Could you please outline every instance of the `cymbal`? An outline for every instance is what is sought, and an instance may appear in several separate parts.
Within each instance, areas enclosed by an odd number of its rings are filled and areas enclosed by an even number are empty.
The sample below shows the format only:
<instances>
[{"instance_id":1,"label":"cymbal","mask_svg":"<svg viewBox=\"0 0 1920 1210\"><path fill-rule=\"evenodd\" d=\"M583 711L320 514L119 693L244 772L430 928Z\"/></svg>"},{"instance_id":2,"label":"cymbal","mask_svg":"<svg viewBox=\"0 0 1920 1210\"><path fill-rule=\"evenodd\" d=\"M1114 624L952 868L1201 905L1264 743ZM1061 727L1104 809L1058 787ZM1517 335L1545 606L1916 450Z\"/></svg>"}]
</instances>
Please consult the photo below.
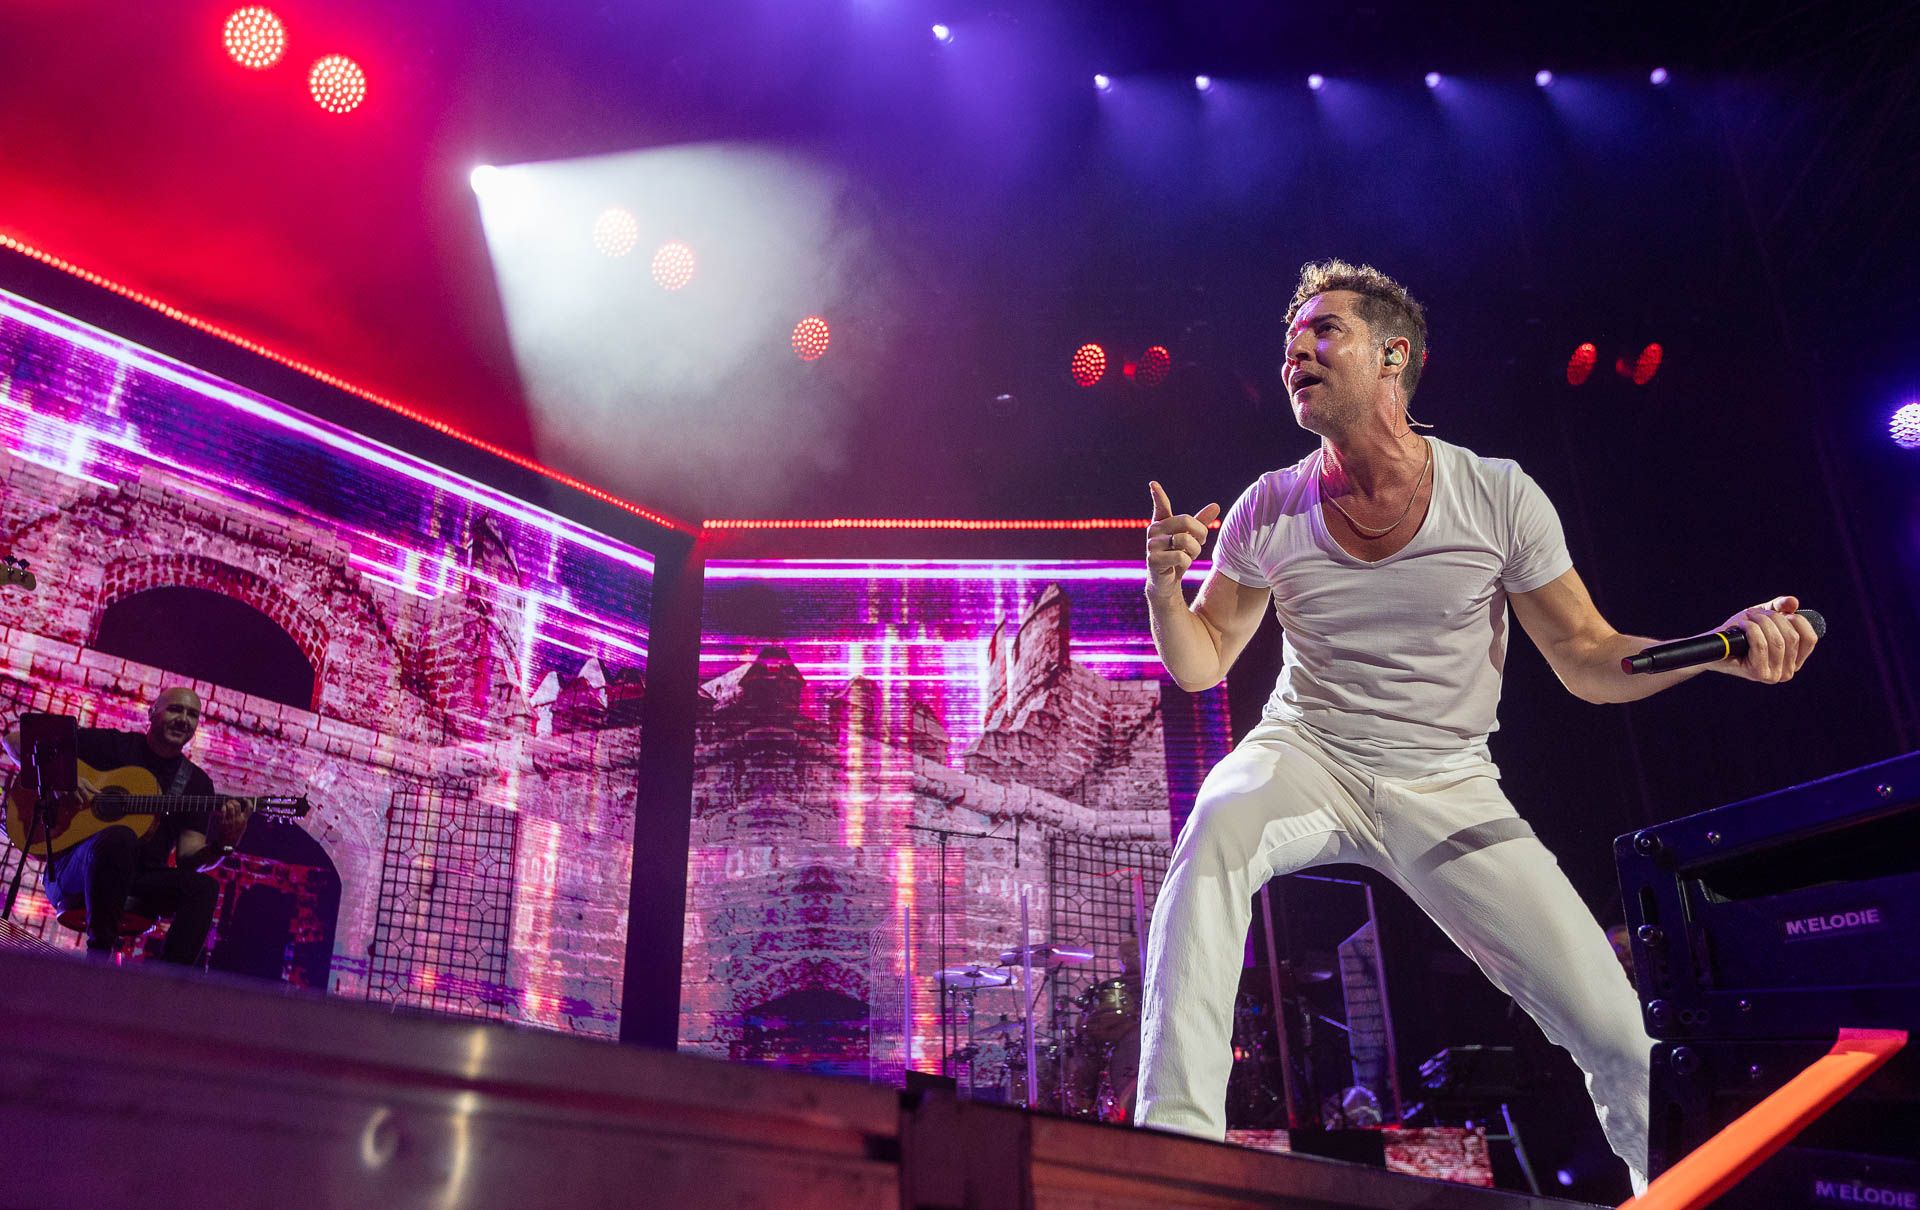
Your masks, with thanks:
<instances>
[{"instance_id":1,"label":"cymbal","mask_svg":"<svg viewBox=\"0 0 1920 1210\"><path fill-rule=\"evenodd\" d=\"M945 968L935 973L935 980L945 986L972 988L998 987L1009 985L1012 981L1012 976L977 966Z\"/></svg>"},{"instance_id":2,"label":"cymbal","mask_svg":"<svg viewBox=\"0 0 1920 1210\"><path fill-rule=\"evenodd\" d=\"M998 961L1003 965L1025 965L1029 954L1033 965L1040 966L1051 965L1076 966L1092 961L1096 953L1089 947L1041 942L1024 947L1016 947L1002 951Z\"/></svg>"}]
</instances>

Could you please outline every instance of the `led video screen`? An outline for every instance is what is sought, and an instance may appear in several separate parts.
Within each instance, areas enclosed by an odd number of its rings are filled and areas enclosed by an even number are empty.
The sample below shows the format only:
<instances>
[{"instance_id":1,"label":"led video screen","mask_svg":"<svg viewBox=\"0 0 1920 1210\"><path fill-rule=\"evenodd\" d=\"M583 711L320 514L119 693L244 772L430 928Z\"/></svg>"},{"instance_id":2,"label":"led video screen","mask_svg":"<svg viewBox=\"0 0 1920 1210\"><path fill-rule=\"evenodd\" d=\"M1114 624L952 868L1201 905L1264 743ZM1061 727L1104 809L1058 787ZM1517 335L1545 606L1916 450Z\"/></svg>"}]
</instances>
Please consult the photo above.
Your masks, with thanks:
<instances>
[{"instance_id":1,"label":"led video screen","mask_svg":"<svg viewBox=\"0 0 1920 1210\"><path fill-rule=\"evenodd\" d=\"M892 1081L906 1070L941 1071L1004 1084L1028 999L1039 1029L1054 1040L1080 1030L1137 965L1137 919L1152 905L1174 836L1205 773L1230 744L1224 687L1190 696L1167 682L1148 635L1141 566L1135 563L783 561L710 561L706 573L682 1008L683 1050ZM1013 949L1043 943L1087 955L1066 965L1043 955L1029 992L1023 963L1001 961ZM1129 1004L1113 1002L1105 1019L1122 1027Z\"/></svg>"},{"instance_id":2,"label":"led video screen","mask_svg":"<svg viewBox=\"0 0 1920 1210\"><path fill-rule=\"evenodd\" d=\"M38 587L0 590L0 711L70 714L86 725L141 731L157 691L188 683L205 699L202 729L188 749L224 794L306 794L312 812L294 824L255 823L216 874L224 888L207 964L368 1000L612 1037L617 1036L653 566L647 551L9 294L0 293L0 553L28 560ZM22 910L47 940L73 942L50 918L30 867Z\"/></svg>"}]
</instances>

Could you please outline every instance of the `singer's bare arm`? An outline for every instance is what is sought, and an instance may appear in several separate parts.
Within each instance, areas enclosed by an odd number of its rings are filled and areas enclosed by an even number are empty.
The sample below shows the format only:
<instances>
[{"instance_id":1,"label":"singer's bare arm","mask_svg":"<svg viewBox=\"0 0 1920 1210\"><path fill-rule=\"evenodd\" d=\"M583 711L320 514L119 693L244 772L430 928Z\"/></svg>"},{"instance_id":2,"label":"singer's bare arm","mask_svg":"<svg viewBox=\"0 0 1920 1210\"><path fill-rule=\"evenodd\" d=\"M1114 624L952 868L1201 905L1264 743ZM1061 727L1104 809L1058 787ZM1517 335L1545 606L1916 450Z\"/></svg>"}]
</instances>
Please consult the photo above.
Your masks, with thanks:
<instances>
[{"instance_id":1,"label":"singer's bare arm","mask_svg":"<svg viewBox=\"0 0 1920 1210\"><path fill-rule=\"evenodd\" d=\"M1176 586L1169 592L1148 591L1151 626L1156 646L1171 677L1184 690L1198 693L1221 683L1257 629L1271 596L1270 590L1246 587L1215 568L1209 573L1191 607Z\"/></svg>"},{"instance_id":2,"label":"singer's bare arm","mask_svg":"<svg viewBox=\"0 0 1920 1210\"><path fill-rule=\"evenodd\" d=\"M1220 683L1256 631L1271 591L1249 588L1213 568L1192 605L1188 606L1182 586L1185 573L1202 551L1212 523L1221 515L1218 503L1209 504L1196 514L1176 514L1164 489L1156 481L1149 484L1153 513L1146 532L1147 595L1152 633L1158 652L1175 684L1190 692L1201 692Z\"/></svg>"},{"instance_id":3,"label":"singer's bare arm","mask_svg":"<svg viewBox=\"0 0 1920 1210\"><path fill-rule=\"evenodd\" d=\"M1575 569L1532 592L1510 594L1514 614L1567 689L1582 700L1597 703L1627 702L1644 698L1710 669L1766 683L1789 680L1809 656L1817 639L1809 622L1795 616L1798 600L1788 595L1736 613L1724 626L1742 626L1749 639L1747 657L1653 674L1629 675L1620 668L1621 661L1660 640L1622 634L1604 620Z\"/></svg>"}]
</instances>

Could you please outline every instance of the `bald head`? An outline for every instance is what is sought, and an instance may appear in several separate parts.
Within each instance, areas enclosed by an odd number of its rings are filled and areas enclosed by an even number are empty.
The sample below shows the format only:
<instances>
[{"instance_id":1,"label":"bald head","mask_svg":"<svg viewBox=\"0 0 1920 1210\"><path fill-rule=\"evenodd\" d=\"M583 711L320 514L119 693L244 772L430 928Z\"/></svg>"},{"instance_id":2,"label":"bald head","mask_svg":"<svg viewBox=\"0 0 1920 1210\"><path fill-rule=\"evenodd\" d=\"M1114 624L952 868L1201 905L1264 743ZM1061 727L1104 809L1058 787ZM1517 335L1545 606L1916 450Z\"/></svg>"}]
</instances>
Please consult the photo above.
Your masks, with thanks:
<instances>
[{"instance_id":1,"label":"bald head","mask_svg":"<svg viewBox=\"0 0 1920 1210\"><path fill-rule=\"evenodd\" d=\"M149 746L161 756L170 757L178 755L195 734L200 720L202 704L199 695L190 687L177 686L164 689L155 699L149 711L150 724L147 734Z\"/></svg>"}]
</instances>

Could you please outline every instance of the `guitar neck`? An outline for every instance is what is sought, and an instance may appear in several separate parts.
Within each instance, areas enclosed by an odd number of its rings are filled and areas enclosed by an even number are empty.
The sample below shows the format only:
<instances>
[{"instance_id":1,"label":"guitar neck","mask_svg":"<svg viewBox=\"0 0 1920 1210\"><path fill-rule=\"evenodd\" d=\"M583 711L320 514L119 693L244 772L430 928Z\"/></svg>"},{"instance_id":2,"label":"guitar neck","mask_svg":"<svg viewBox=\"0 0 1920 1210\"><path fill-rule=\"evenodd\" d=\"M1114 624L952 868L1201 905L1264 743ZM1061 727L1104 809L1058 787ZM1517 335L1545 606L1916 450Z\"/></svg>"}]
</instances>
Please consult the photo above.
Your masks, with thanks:
<instances>
[{"instance_id":1,"label":"guitar neck","mask_svg":"<svg viewBox=\"0 0 1920 1210\"><path fill-rule=\"evenodd\" d=\"M137 796L115 795L111 799L114 815L160 815L211 810L230 799L252 806L253 799L239 796Z\"/></svg>"}]
</instances>

